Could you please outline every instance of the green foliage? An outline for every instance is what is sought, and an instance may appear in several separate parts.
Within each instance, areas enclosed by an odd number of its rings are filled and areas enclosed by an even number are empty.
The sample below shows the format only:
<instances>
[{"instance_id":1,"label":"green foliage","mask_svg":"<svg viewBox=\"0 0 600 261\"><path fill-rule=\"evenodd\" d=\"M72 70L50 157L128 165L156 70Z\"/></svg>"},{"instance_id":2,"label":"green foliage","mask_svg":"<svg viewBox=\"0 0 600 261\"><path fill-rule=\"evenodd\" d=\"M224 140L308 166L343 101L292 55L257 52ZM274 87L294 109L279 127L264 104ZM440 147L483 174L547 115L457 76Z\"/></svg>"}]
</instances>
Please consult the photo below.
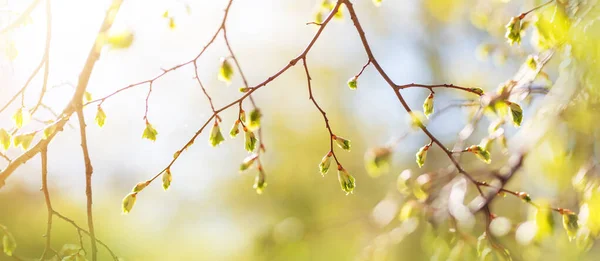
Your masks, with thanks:
<instances>
[{"instance_id":1,"label":"green foliage","mask_svg":"<svg viewBox=\"0 0 600 261\"><path fill-rule=\"evenodd\" d=\"M428 149L429 149L431 145L426 145L422 147L421 147L416 154L416 162L420 168L424 165L426 158Z\"/></svg>"},{"instance_id":2,"label":"green foliage","mask_svg":"<svg viewBox=\"0 0 600 261\"><path fill-rule=\"evenodd\" d=\"M9 132L2 128L0 128L0 144L4 150L6 150L10 147L11 143L11 136Z\"/></svg>"},{"instance_id":3,"label":"green foliage","mask_svg":"<svg viewBox=\"0 0 600 261\"><path fill-rule=\"evenodd\" d=\"M357 78L358 77L354 76L353 77L349 79L347 83L348 87L352 90L356 90L357 88Z\"/></svg>"},{"instance_id":4,"label":"green foliage","mask_svg":"<svg viewBox=\"0 0 600 261\"><path fill-rule=\"evenodd\" d=\"M137 192L131 192L123 198L122 203L122 211L124 214L128 214L130 212L134 205L136 201L137 197Z\"/></svg>"},{"instance_id":5,"label":"green foliage","mask_svg":"<svg viewBox=\"0 0 600 261\"><path fill-rule=\"evenodd\" d=\"M95 119L96 124L100 127L103 127L105 123L106 117L106 115L102 108L99 105L97 108L97 111Z\"/></svg>"},{"instance_id":6,"label":"green foliage","mask_svg":"<svg viewBox=\"0 0 600 261\"><path fill-rule=\"evenodd\" d=\"M346 192L346 195L353 193L353 191L356 187L355 178L352 176L340 165L339 167L338 165L338 179L340 184L343 191Z\"/></svg>"},{"instance_id":7,"label":"green foliage","mask_svg":"<svg viewBox=\"0 0 600 261\"><path fill-rule=\"evenodd\" d=\"M162 175L162 179L163 185L162 183L163 188L165 191L168 190L171 184L172 180L172 174L170 170L170 168L167 168L165 172Z\"/></svg>"},{"instance_id":8,"label":"green foliage","mask_svg":"<svg viewBox=\"0 0 600 261\"><path fill-rule=\"evenodd\" d=\"M256 176L255 179L253 187L256 190L257 194L262 194L267 185L266 180L266 176L260 167L259 166L259 171Z\"/></svg>"},{"instance_id":9,"label":"green foliage","mask_svg":"<svg viewBox=\"0 0 600 261\"><path fill-rule=\"evenodd\" d=\"M144 138L152 141L156 141L156 140L158 133L151 124L147 121L146 122L146 127L143 133L142 138Z\"/></svg>"},{"instance_id":10,"label":"green foliage","mask_svg":"<svg viewBox=\"0 0 600 261\"><path fill-rule=\"evenodd\" d=\"M486 149L479 145L472 145L465 150L476 155L477 157L478 158L488 164L491 163L491 157L489 151L486 150Z\"/></svg>"},{"instance_id":11,"label":"green foliage","mask_svg":"<svg viewBox=\"0 0 600 261\"><path fill-rule=\"evenodd\" d=\"M220 61L220 66L219 70L218 79L229 84L230 83L234 73L234 71L232 66L229 62L227 58L223 57L222 57Z\"/></svg>"},{"instance_id":12,"label":"green foliage","mask_svg":"<svg viewBox=\"0 0 600 261\"><path fill-rule=\"evenodd\" d=\"M17 247L17 243L14 237L7 228L1 225L0 226L0 235L2 235L2 239L3 251L7 256L13 256L13 254Z\"/></svg>"},{"instance_id":13,"label":"green foliage","mask_svg":"<svg viewBox=\"0 0 600 261\"><path fill-rule=\"evenodd\" d=\"M332 152L328 152L322 159L319 165L319 171L323 176L328 173L328 171L330 167L332 159Z\"/></svg>"},{"instance_id":14,"label":"green foliage","mask_svg":"<svg viewBox=\"0 0 600 261\"><path fill-rule=\"evenodd\" d=\"M15 147L21 146L23 150L27 150L30 146L34 138L36 133L34 132L30 133L29 133L17 135L13 137L13 143Z\"/></svg>"},{"instance_id":15,"label":"green foliage","mask_svg":"<svg viewBox=\"0 0 600 261\"><path fill-rule=\"evenodd\" d=\"M424 114L428 119L430 114L431 115L434 111L434 96L433 92L428 95L423 104L423 110Z\"/></svg>"},{"instance_id":16,"label":"green foliage","mask_svg":"<svg viewBox=\"0 0 600 261\"><path fill-rule=\"evenodd\" d=\"M240 171L244 171L250 168L256 160L258 158L258 154L254 153L252 153L245 158L240 166Z\"/></svg>"},{"instance_id":17,"label":"green foliage","mask_svg":"<svg viewBox=\"0 0 600 261\"><path fill-rule=\"evenodd\" d=\"M244 128L245 136L245 147L246 151L251 152L252 152L255 150L256 146L258 140L253 132L248 130L245 126Z\"/></svg>"},{"instance_id":18,"label":"green foliage","mask_svg":"<svg viewBox=\"0 0 600 261\"><path fill-rule=\"evenodd\" d=\"M506 32L505 37L512 46L515 43L520 44L522 32L521 21L522 17L516 16L510 19L509 23L505 26L506 28Z\"/></svg>"},{"instance_id":19,"label":"green foliage","mask_svg":"<svg viewBox=\"0 0 600 261\"><path fill-rule=\"evenodd\" d=\"M229 133L231 138L234 138L239 134L240 130L239 128L240 122L239 120L236 120L232 126L230 131Z\"/></svg>"},{"instance_id":20,"label":"green foliage","mask_svg":"<svg viewBox=\"0 0 600 261\"><path fill-rule=\"evenodd\" d=\"M219 124L216 122L215 122L210 132L209 139L209 143L212 147L216 147L217 146L225 140L220 130Z\"/></svg>"},{"instance_id":21,"label":"green foliage","mask_svg":"<svg viewBox=\"0 0 600 261\"><path fill-rule=\"evenodd\" d=\"M365 164L367 172L371 177L377 177L383 173L387 172L390 167L390 162L392 153L392 149L388 147L378 147L380 148L375 148L368 150L365 154Z\"/></svg>"},{"instance_id":22,"label":"green foliage","mask_svg":"<svg viewBox=\"0 0 600 261\"><path fill-rule=\"evenodd\" d=\"M20 107L12 117L16 127L19 128L21 128L30 121L31 117L31 115L27 109L23 107Z\"/></svg>"},{"instance_id":23,"label":"green foliage","mask_svg":"<svg viewBox=\"0 0 600 261\"><path fill-rule=\"evenodd\" d=\"M262 115L259 109L254 109L250 112L248 121L246 124L247 128L251 131L254 131L260 128L260 120L262 116Z\"/></svg>"},{"instance_id":24,"label":"green foliage","mask_svg":"<svg viewBox=\"0 0 600 261\"><path fill-rule=\"evenodd\" d=\"M351 147L351 141L341 137L335 135L332 137L338 146L339 147L344 150L349 151L350 151Z\"/></svg>"}]
</instances>

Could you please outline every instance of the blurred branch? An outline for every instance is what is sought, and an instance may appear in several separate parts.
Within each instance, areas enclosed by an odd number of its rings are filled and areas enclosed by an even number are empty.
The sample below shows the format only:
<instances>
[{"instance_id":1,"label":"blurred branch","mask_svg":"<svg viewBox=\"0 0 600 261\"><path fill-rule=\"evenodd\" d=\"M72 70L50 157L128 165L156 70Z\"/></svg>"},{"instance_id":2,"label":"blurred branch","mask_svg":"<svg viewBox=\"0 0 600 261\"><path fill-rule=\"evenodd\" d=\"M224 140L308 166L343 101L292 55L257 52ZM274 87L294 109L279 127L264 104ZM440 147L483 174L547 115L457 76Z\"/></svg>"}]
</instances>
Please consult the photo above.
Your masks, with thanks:
<instances>
[{"instance_id":1,"label":"blurred branch","mask_svg":"<svg viewBox=\"0 0 600 261\"><path fill-rule=\"evenodd\" d=\"M16 28L26 20L27 18L40 2L40 0L33 0L32 2L22 14L10 24L4 28L0 29L0 35L7 33L7 32Z\"/></svg>"}]
</instances>

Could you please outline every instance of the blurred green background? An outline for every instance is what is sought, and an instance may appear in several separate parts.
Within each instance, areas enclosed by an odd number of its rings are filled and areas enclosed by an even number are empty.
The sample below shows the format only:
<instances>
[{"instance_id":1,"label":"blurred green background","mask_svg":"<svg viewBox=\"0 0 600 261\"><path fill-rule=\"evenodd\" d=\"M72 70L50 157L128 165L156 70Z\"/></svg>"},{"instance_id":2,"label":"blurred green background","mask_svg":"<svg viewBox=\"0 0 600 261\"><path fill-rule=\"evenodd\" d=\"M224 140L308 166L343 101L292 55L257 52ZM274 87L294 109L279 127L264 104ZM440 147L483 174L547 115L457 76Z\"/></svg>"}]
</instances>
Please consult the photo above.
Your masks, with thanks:
<instances>
[{"instance_id":1,"label":"blurred green background","mask_svg":"<svg viewBox=\"0 0 600 261\"><path fill-rule=\"evenodd\" d=\"M135 184L157 174L172 160L172 154L187 142L212 112L193 76L192 65L170 73L154 83L148 117L159 133L156 143L141 139L147 86L139 86L107 100L102 106L108 117L103 129L91 124L96 112L94 105L86 109L90 150L94 171L94 211L97 236L124 260L477 260L476 245L486 219L478 214L476 226L462 236L450 235L446 225L425 214L402 219L401 210L412 198L397 191L397 175L410 168L414 176L438 171L451 163L435 146L429 153L426 165L420 170L414 162L414 153L428 141L425 135L409 128L406 114L390 89L371 66L359 79L357 91L348 90L345 81L359 71L368 59L345 9L343 18L329 24L308 57L315 98L328 114L334 133L353 141L352 152L336 151L345 168L357 179L357 187L351 196L342 192L333 169L323 178L316 167L329 148L328 137L321 115L309 100L304 72L299 64L253 95L263 114L262 126L266 151L262 158L269 185L261 196L252 189L256 169L239 174L239 164L246 155L241 137L230 139L215 149L209 146L206 132L174 163L172 187L166 192L156 183L139 194L136 205L128 216L121 214L121 200ZM579 213L585 203L590 213L585 226L597 236L600 219L600 197L597 168L586 172L584 187L573 186L571 180L589 163L598 160L599 87L597 79L600 31L595 1L558 1L579 8L577 13L568 15L570 32L557 32L556 8L550 6L536 14L551 21L549 31L565 38L544 70L552 82L549 95L535 96L525 108L523 128L506 127L511 155L525 144L535 143L522 169L507 187ZM539 1L495 0L384 0L379 8L369 0L355 0L355 7L377 59L396 83L452 83L491 91L515 75L529 54L544 50L531 39L532 29L526 31L522 45L510 47L504 38L504 26L512 17L543 3ZM187 1L125 0L113 28L133 30L136 39L127 50L103 50L87 90L96 98L102 97L129 84L155 77L161 70L192 59L218 28L226 1ZM240 0L233 3L227 24L230 42L251 85L264 81L302 51L317 29L311 22L321 1ZM44 103L58 111L67 103L109 1L54 0L49 87L54 85ZM0 191L0 222L16 236L18 256L38 257L44 249L46 211L40 187L40 158L36 157L15 172ZM511 219L510 233L497 238L509 248L515 260L597 260L600 250L596 245L586 251L567 237L558 214L554 216L555 229L543 239L515 241L520 223L535 220L532 207L509 195L492 203L493 214ZM49 145L49 182L54 208L82 226L86 225L84 171L76 120ZM3 104L20 88L43 53L45 30L43 3L31 15L31 23L0 37L0 100ZM237 72L230 86L217 80L219 58L228 54L221 36L199 61L199 74L218 108L241 96L238 89L242 84ZM450 148L473 110L455 108L429 123L428 128ZM395 146L390 171L374 179L365 172L364 153L370 148L379 146L410 133ZM470 154L461 159L466 169L487 181L486 170L506 167L508 157L495 147L491 166L482 164ZM77 230L61 220L54 219L52 247L58 250L65 244L78 244ZM473 96L452 90L436 90L436 110ZM19 12L25 9L29 1L0 1L2 28L15 17L8 10ZM412 108L420 109L428 91L422 88L402 91ZM35 104L42 80L38 75L27 90L25 102ZM484 118L467 144L477 144L485 135L490 120ZM236 109L222 113L224 131L235 121ZM10 127L13 108L0 115L1 127ZM176 18L174 30L161 15L167 10ZM100 260L111 260L107 252L100 246ZM466 203L475 196L475 188L469 187ZM13 158L22 152L13 148L5 153ZM32 122L30 130L41 127ZM0 260L13 260L1 254Z\"/></svg>"}]
</instances>

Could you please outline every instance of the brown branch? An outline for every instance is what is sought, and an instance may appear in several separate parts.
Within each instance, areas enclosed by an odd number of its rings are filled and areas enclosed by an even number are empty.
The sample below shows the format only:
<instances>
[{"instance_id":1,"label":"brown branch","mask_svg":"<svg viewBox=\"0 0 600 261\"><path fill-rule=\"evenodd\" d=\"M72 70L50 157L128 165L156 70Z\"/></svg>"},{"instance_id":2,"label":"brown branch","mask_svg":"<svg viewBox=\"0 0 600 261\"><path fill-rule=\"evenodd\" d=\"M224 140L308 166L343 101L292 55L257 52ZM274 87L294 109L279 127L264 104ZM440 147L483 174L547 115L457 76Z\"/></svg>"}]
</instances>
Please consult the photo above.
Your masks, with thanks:
<instances>
[{"instance_id":1,"label":"brown branch","mask_svg":"<svg viewBox=\"0 0 600 261\"><path fill-rule=\"evenodd\" d=\"M253 87L250 87L248 91L244 95L228 104L214 111L213 113L200 128L188 141L180 150L176 151L175 156L167 166L150 179L148 181L149 183L153 181L157 178L164 172L172 166L179 157L183 151L193 144L195 140L203 131L208 125L217 115L219 113L237 104L240 104L244 99L248 98L251 94L274 80L284 73L289 69L297 64L297 62L304 58L312 48L328 23L331 21L337 9L341 4L343 0L338 0L335 6L315 34L311 40L302 52L285 66L262 82Z\"/></svg>"},{"instance_id":2,"label":"brown branch","mask_svg":"<svg viewBox=\"0 0 600 261\"><path fill-rule=\"evenodd\" d=\"M122 2L122 0L114 0L107 12L100 29L87 57L86 62L79 76L77 87L70 102L63 110L61 118L59 118L55 124L56 126L55 131L51 133L46 139L42 139L30 149L26 151L15 159L5 169L0 172L0 189L4 186L6 178L7 178L21 165L39 153L44 148L46 148L49 143L55 136L62 129L76 109L81 107L82 101L92 72L96 62L100 55L100 49L97 45L101 42L100 39L110 28L119 9Z\"/></svg>"},{"instance_id":3,"label":"brown branch","mask_svg":"<svg viewBox=\"0 0 600 261\"><path fill-rule=\"evenodd\" d=\"M88 235L89 237L90 233L90 232L80 226L73 220L63 215L55 210L53 210L53 214L60 218L61 219L69 223L79 231L77 232L82 232ZM99 244L103 246L110 254L112 257L114 261L119 261L119 259L117 255L102 241L96 238L95 241Z\"/></svg>"},{"instance_id":4,"label":"brown branch","mask_svg":"<svg viewBox=\"0 0 600 261\"><path fill-rule=\"evenodd\" d=\"M330 152L333 156L338 166L340 166L341 165L336 155L334 150L333 143L335 135L332 130L330 126L328 117L326 116L326 112L322 109L316 101L314 97L312 92L311 81L311 76L310 76L306 60L306 58L302 58L304 69L306 75L308 92L309 92L309 98L322 115L323 118L325 123L325 126L329 133L329 143L330 147L329 154Z\"/></svg>"},{"instance_id":5,"label":"brown branch","mask_svg":"<svg viewBox=\"0 0 600 261\"><path fill-rule=\"evenodd\" d=\"M97 250L96 239L93 220L92 201L92 182L93 166L92 166L87 145L86 124L82 108L84 107L81 104L77 111L77 116L78 116L82 150L84 159L85 166L86 188L86 193L87 221L91 239L92 253L92 260L95 261L97 260Z\"/></svg>"},{"instance_id":6,"label":"brown branch","mask_svg":"<svg viewBox=\"0 0 600 261\"><path fill-rule=\"evenodd\" d=\"M414 87L426 88L433 92L434 87L435 88L448 88L460 90L468 92L473 93L479 96L482 96L482 93L478 92L475 88L471 88L459 86L452 84L439 84L429 85L421 84L409 83L411 84L399 85L395 86L399 89L402 89Z\"/></svg>"},{"instance_id":7,"label":"brown branch","mask_svg":"<svg viewBox=\"0 0 600 261\"><path fill-rule=\"evenodd\" d=\"M106 99L107 99L121 92L137 86L142 85L147 83L150 84L157 80L168 73L190 64L195 64L196 62L202 55L212 44L216 39L219 34L223 29L229 13L229 10L233 1L234 0L229 0L228 4L224 11L224 15L220 25L216 32L212 36L209 41L202 49L197 56L190 60L167 69L162 69L162 73L158 75L151 79L142 81L137 83L131 84L115 91L112 93L102 98L97 99L86 103L85 106L90 104L99 102L101 106Z\"/></svg>"},{"instance_id":8,"label":"brown branch","mask_svg":"<svg viewBox=\"0 0 600 261\"><path fill-rule=\"evenodd\" d=\"M401 94L400 91L404 85L398 85L394 83L380 65L374 56L363 29L358 19L352 3L348 0L341 0L347 7L354 25L359 35L361 41L369 60L383 78L393 90L401 104L408 113L411 113L411 109ZM467 177L477 188L480 194L483 195L483 193L477 184L477 181L463 169L459 163L452 155L451 151L446 148L424 125L419 126L425 134L437 145L442 149L452 162L458 171L460 173Z\"/></svg>"},{"instance_id":9,"label":"brown branch","mask_svg":"<svg viewBox=\"0 0 600 261\"><path fill-rule=\"evenodd\" d=\"M53 218L53 210L51 202L50 197L47 180L47 176L48 172L47 167L47 148L44 148L41 152L41 173L42 185L41 189L44 195L47 212L47 225L45 237L46 238L46 242L44 251L39 260L45 260L47 252L51 249L51 234Z\"/></svg>"}]
</instances>

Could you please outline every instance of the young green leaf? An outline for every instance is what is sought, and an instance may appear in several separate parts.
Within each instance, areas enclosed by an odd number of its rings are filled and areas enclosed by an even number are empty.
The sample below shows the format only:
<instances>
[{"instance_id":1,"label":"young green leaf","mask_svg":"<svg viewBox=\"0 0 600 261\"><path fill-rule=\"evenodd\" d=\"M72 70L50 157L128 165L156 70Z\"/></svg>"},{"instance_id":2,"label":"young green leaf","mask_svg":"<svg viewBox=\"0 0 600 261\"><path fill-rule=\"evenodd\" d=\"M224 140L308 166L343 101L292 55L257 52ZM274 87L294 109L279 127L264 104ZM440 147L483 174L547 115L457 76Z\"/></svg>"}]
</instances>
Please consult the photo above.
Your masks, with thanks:
<instances>
[{"instance_id":1,"label":"young green leaf","mask_svg":"<svg viewBox=\"0 0 600 261\"><path fill-rule=\"evenodd\" d=\"M319 170L323 177L327 173L330 167L333 153L330 151L323 157L319 165Z\"/></svg>"},{"instance_id":2,"label":"young green leaf","mask_svg":"<svg viewBox=\"0 0 600 261\"><path fill-rule=\"evenodd\" d=\"M521 17L517 16L513 17L512 17L508 24L504 27L506 27L506 30L505 39L506 37L511 46L515 43L520 44L521 38Z\"/></svg>"},{"instance_id":3,"label":"young green leaf","mask_svg":"<svg viewBox=\"0 0 600 261\"><path fill-rule=\"evenodd\" d=\"M250 168L255 161L258 157L258 154L254 153L252 153L245 158L240 166L240 171L244 171Z\"/></svg>"},{"instance_id":4,"label":"young green leaf","mask_svg":"<svg viewBox=\"0 0 600 261\"><path fill-rule=\"evenodd\" d=\"M52 123L52 124L46 127L43 132L43 139L46 139L55 132L56 132L57 128L55 123Z\"/></svg>"},{"instance_id":5,"label":"young green leaf","mask_svg":"<svg viewBox=\"0 0 600 261\"><path fill-rule=\"evenodd\" d=\"M4 233L4 235L2 240L3 248L3 252L8 256L12 256L17 246L17 245L16 241L14 237L9 231L5 230Z\"/></svg>"},{"instance_id":6,"label":"young green leaf","mask_svg":"<svg viewBox=\"0 0 600 261\"><path fill-rule=\"evenodd\" d=\"M106 115L102 108L99 105L97 108L97 113L95 119L95 121L99 127L103 127L105 123Z\"/></svg>"},{"instance_id":7,"label":"young green leaf","mask_svg":"<svg viewBox=\"0 0 600 261\"><path fill-rule=\"evenodd\" d=\"M144 138L152 141L156 141L156 140L158 133L148 121L146 121L146 127L143 133L142 138Z\"/></svg>"},{"instance_id":8,"label":"young green leaf","mask_svg":"<svg viewBox=\"0 0 600 261\"><path fill-rule=\"evenodd\" d=\"M254 131L258 129L260 126L260 122L262 115L259 109L254 109L250 112L249 116L249 120L246 125L250 131Z\"/></svg>"},{"instance_id":9,"label":"young green leaf","mask_svg":"<svg viewBox=\"0 0 600 261\"><path fill-rule=\"evenodd\" d=\"M136 201L137 194L136 192L132 192L125 196L122 202L122 210L124 214L128 214L130 212L134 205Z\"/></svg>"},{"instance_id":10,"label":"young green leaf","mask_svg":"<svg viewBox=\"0 0 600 261\"><path fill-rule=\"evenodd\" d=\"M479 95L483 95L484 93L483 89L479 88L470 88L471 91Z\"/></svg>"},{"instance_id":11,"label":"young green leaf","mask_svg":"<svg viewBox=\"0 0 600 261\"><path fill-rule=\"evenodd\" d=\"M137 184L136 185L132 190L133 193L137 193L141 191L145 188L150 184L150 181L143 181L145 182L140 182Z\"/></svg>"},{"instance_id":12,"label":"young green leaf","mask_svg":"<svg viewBox=\"0 0 600 261\"><path fill-rule=\"evenodd\" d=\"M518 104L514 103L510 102L512 103L508 103L509 109L511 113L511 118L514 125L518 127L519 125L520 127L523 117L523 112L521 108Z\"/></svg>"},{"instance_id":13,"label":"young green leaf","mask_svg":"<svg viewBox=\"0 0 600 261\"><path fill-rule=\"evenodd\" d=\"M230 83L234 72L233 69L232 65L230 64L226 58L222 57L220 61L220 66L218 78L220 80L227 83Z\"/></svg>"},{"instance_id":14,"label":"young green leaf","mask_svg":"<svg viewBox=\"0 0 600 261\"><path fill-rule=\"evenodd\" d=\"M245 137L245 149L249 152L253 152L256 147L257 139L253 132L249 131L246 127L244 127Z\"/></svg>"},{"instance_id":15,"label":"young green leaf","mask_svg":"<svg viewBox=\"0 0 600 261\"><path fill-rule=\"evenodd\" d=\"M30 113L29 112L26 108L22 107L17 110L17 112L13 115L13 119L15 124L17 128L21 128L30 121L31 117Z\"/></svg>"},{"instance_id":16,"label":"young green leaf","mask_svg":"<svg viewBox=\"0 0 600 261\"><path fill-rule=\"evenodd\" d=\"M415 129L426 127L425 126L427 122L427 119L423 113L419 111L411 111L409 114L411 122L411 126Z\"/></svg>"},{"instance_id":17,"label":"young green leaf","mask_svg":"<svg viewBox=\"0 0 600 261\"><path fill-rule=\"evenodd\" d=\"M240 121L238 120L236 120L233 125L229 133L231 138L235 138L239 133L240 132L239 127Z\"/></svg>"},{"instance_id":18,"label":"young green leaf","mask_svg":"<svg viewBox=\"0 0 600 261\"><path fill-rule=\"evenodd\" d=\"M338 165L338 179L340 183L341 187L344 192L346 192L346 195L353 193L353 191L356 186L355 182L355 178L348 173L341 165Z\"/></svg>"},{"instance_id":19,"label":"young green leaf","mask_svg":"<svg viewBox=\"0 0 600 261\"><path fill-rule=\"evenodd\" d=\"M125 49L131 46L132 43L134 39L134 35L132 31L128 30L120 30L122 31L112 32L108 35L107 42L112 49Z\"/></svg>"},{"instance_id":20,"label":"young green leaf","mask_svg":"<svg viewBox=\"0 0 600 261\"><path fill-rule=\"evenodd\" d=\"M354 76L353 77L349 79L347 83L348 87L352 90L356 90L357 88L357 78L358 77Z\"/></svg>"},{"instance_id":21,"label":"young green leaf","mask_svg":"<svg viewBox=\"0 0 600 261\"><path fill-rule=\"evenodd\" d=\"M423 104L423 108L424 114L428 119L430 114L431 115L434 111L434 95L432 91L425 100Z\"/></svg>"},{"instance_id":22,"label":"young green leaf","mask_svg":"<svg viewBox=\"0 0 600 261\"><path fill-rule=\"evenodd\" d=\"M170 170L170 168L167 168L165 172L162 174L163 188L166 192L170 186L172 181L172 174Z\"/></svg>"},{"instance_id":23,"label":"young green leaf","mask_svg":"<svg viewBox=\"0 0 600 261\"><path fill-rule=\"evenodd\" d=\"M209 138L209 144L213 147L215 147L224 141L224 138L220 130L220 128L217 122L215 122L211 130Z\"/></svg>"},{"instance_id":24,"label":"young green leaf","mask_svg":"<svg viewBox=\"0 0 600 261\"><path fill-rule=\"evenodd\" d=\"M262 194L267 185L266 180L266 176L260 167L259 168L259 173L258 171L256 178L255 176L255 181L253 187L256 190L257 194Z\"/></svg>"},{"instance_id":25,"label":"young green leaf","mask_svg":"<svg viewBox=\"0 0 600 261\"><path fill-rule=\"evenodd\" d=\"M368 174L373 177L376 177L383 173L388 172L389 168L392 151L389 147L379 147L368 150L365 154L365 164Z\"/></svg>"},{"instance_id":26,"label":"young green leaf","mask_svg":"<svg viewBox=\"0 0 600 261\"><path fill-rule=\"evenodd\" d=\"M416 154L416 161L420 169L424 164L426 159L428 148L429 150L430 146L429 144L420 148Z\"/></svg>"},{"instance_id":27,"label":"young green leaf","mask_svg":"<svg viewBox=\"0 0 600 261\"><path fill-rule=\"evenodd\" d=\"M351 147L351 143L350 140L345 139L341 137L334 135L333 135L332 139L334 139L334 140L339 147L347 151L350 151Z\"/></svg>"},{"instance_id":28,"label":"young green leaf","mask_svg":"<svg viewBox=\"0 0 600 261\"><path fill-rule=\"evenodd\" d=\"M383 1L384 0L373 0L373 2L375 5L376 6L380 6Z\"/></svg>"},{"instance_id":29,"label":"young green leaf","mask_svg":"<svg viewBox=\"0 0 600 261\"><path fill-rule=\"evenodd\" d=\"M570 242L571 241L576 237L579 228L578 221L578 215L573 212L573 211L564 209L562 212L563 227L564 227L567 233Z\"/></svg>"},{"instance_id":30,"label":"young green leaf","mask_svg":"<svg viewBox=\"0 0 600 261\"><path fill-rule=\"evenodd\" d=\"M86 91L84 94L84 97L85 101L89 102L92 101L92 96L90 92Z\"/></svg>"},{"instance_id":31,"label":"young green leaf","mask_svg":"<svg viewBox=\"0 0 600 261\"><path fill-rule=\"evenodd\" d=\"M6 150L10 147L11 143L11 136L9 132L2 128L0 130L0 144L4 150Z\"/></svg>"},{"instance_id":32,"label":"young green leaf","mask_svg":"<svg viewBox=\"0 0 600 261\"><path fill-rule=\"evenodd\" d=\"M19 146L21 146L23 150L27 150L31 144L36 133L34 132L25 134L18 135L13 137L13 142L16 147Z\"/></svg>"},{"instance_id":33,"label":"young green leaf","mask_svg":"<svg viewBox=\"0 0 600 261\"><path fill-rule=\"evenodd\" d=\"M491 157L489 151L486 150L482 147L478 145L472 145L465 150L472 153L473 153L481 160L488 164L491 162Z\"/></svg>"}]
</instances>

